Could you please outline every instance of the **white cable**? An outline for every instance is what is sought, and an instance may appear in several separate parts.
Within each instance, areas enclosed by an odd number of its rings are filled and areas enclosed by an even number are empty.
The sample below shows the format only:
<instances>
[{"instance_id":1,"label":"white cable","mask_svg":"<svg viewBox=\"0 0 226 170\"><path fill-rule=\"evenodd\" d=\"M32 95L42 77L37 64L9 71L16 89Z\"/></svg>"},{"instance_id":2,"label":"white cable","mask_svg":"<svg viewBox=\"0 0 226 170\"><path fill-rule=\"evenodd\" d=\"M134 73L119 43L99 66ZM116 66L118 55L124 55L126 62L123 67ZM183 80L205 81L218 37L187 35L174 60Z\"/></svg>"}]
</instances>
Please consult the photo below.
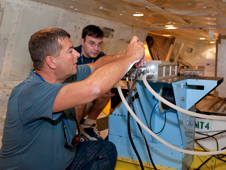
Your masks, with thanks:
<instances>
[{"instance_id":1,"label":"white cable","mask_svg":"<svg viewBox=\"0 0 226 170\"><path fill-rule=\"evenodd\" d=\"M146 78L148 74L142 77L142 79L144 83L144 84L149 91L158 99L162 102L170 107L183 113L191 116L207 119L216 120L226 120L226 116L212 116L212 115L210 116L196 113L196 112L189 111L177 106L166 100L154 91L149 84L146 79Z\"/></svg>"},{"instance_id":2,"label":"white cable","mask_svg":"<svg viewBox=\"0 0 226 170\"><path fill-rule=\"evenodd\" d=\"M172 149L176 150L183 153L194 155L214 155L226 153L226 148L225 150L209 152L196 152L183 149L176 147L168 143L162 139L157 135L150 130L147 126L145 126L135 114L129 106L122 92L119 82L117 84L117 88L121 99L127 109L133 118L139 123L142 128L143 128L151 135L159 141L165 145L171 148Z\"/></svg>"}]
</instances>

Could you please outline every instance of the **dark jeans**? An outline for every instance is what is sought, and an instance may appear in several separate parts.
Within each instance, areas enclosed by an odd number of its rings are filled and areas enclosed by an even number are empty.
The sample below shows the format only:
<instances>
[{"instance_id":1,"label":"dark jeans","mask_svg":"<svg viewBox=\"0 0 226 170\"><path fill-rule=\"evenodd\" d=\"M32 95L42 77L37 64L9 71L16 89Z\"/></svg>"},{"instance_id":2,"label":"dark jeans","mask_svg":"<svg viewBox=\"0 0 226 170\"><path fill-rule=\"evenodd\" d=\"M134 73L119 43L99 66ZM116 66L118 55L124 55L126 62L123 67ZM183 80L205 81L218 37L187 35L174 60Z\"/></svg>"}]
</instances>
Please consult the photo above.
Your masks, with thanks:
<instances>
[{"instance_id":1,"label":"dark jeans","mask_svg":"<svg viewBox=\"0 0 226 170\"><path fill-rule=\"evenodd\" d=\"M109 141L105 140L99 140L97 141L93 141L81 142L80 148L79 149L76 154L74 159L68 170L114 170L116 162L117 156L117 151L115 145Z\"/></svg>"}]
</instances>

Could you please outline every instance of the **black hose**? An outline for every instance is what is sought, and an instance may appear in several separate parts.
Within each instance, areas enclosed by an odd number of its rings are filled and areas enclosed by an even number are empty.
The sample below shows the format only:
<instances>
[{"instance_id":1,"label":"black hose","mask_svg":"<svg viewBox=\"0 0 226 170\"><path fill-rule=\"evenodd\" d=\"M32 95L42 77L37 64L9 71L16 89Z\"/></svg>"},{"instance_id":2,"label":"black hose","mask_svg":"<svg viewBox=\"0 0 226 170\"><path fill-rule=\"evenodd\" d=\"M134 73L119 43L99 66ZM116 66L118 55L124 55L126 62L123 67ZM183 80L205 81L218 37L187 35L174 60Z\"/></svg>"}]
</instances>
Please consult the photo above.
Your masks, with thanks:
<instances>
[{"instance_id":1,"label":"black hose","mask_svg":"<svg viewBox=\"0 0 226 170\"><path fill-rule=\"evenodd\" d=\"M129 139L133 149L137 157L142 170L144 170L143 164L139 154L134 143L131 135L130 122L130 115L128 111L127 116L128 118L127 119L128 133ZM128 80L127 81L126 80L129 92L129 96L130 97L131 91L130 86ZM129 106L131 102L131 99L129 97L129 102L128 100Z\"/></svg>"},{"instance_id":2,"label":"black hose","mask_svg":"<svg viewBox=\"0 0 226 170\"><path fill-rule=\"evenodd\" d=\"M156 134L157 134L161 133L164 129L166 124L166 113L164 112L165 115L163 127L162 126L161 130L158 131L160 132L154 132L151 125L151 121L153 114L155 108L159 102L157 101L152 110L150 117L150 130Z\"/></svg>"},{"instance_id":3,"label":"black hose","mask_svg":"<svg viewBox=\"0 0 226 170\"><path fill-rule=\"evenodd\" d=\"M132 106L133 111L136 115L133 103L132 94L133 89L136 81L137 79L137 74L135 74L135 77L133 81L131 89L128 81L127 79L127 84L129 92L129 94L128 103L130 107ZM157 170L157 169L153 161L150 151L148 147L148 144L146 139L143 133L142 129L138 123L137 124L139 129L141 133L145 143L146 149L147 149L150 160L155 170ZM134 144L131 136L130 123L130 115L128 111L128 122L127 120L128 126L128 132L130 141L134 149L136 150L136 148ZM136 153L141 166L141 169L143 170L143 164L139 155L137 151L134 152Z\"/></svg>"}]
</instances>

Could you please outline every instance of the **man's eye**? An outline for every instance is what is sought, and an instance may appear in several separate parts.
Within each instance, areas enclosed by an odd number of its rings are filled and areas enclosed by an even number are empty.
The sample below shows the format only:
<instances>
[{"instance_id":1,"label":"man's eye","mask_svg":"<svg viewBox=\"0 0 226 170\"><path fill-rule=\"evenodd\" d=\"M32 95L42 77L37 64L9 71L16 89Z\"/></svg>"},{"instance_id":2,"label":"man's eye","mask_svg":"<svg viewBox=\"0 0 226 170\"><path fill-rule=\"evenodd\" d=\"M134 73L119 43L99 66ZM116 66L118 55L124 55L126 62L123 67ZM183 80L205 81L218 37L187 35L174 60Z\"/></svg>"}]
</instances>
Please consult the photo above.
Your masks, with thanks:
<instances>
[{"instance_id":1,"label":"man's eye","mask_svg":"<svg viewBox=\"0 0 226 170\"><path fill-rule=\"evenodd\" d=\"M94 45L95 43L94 42L90 42L90 45Z\"/></svg>"}]
</instances>

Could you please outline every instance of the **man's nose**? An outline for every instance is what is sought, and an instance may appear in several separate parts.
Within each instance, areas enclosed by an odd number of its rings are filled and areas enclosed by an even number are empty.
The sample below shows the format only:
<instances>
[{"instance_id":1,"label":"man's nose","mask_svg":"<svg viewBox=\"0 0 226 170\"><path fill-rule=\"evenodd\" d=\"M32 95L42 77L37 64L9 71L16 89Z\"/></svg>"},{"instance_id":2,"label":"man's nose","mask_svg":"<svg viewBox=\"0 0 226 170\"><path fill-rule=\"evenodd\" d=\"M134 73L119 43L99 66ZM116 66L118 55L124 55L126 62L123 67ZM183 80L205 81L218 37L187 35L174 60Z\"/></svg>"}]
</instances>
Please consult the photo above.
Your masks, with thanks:
<instances>
[{"instance_id":1,"label":"man's nose","mask_svg":"<svg viewBox=\"0 0 226 170\"><path fill-rule=\"evenodd\" d=\"M80 53L78 53L74 48L74 56L75 58L79 58L80 57Z\"/></svg>"},{"instance_id":2,"label":"man's nose","mask_svg":"<svg viewBox=\"0 0 226 170\"><path fill-rule=\"evenodd\" d=\"M98 46L95 46L94 50L95 48L96 52L98 50Z\"/></svg>"},{"instance_id":3,"label":"man's nose","mask_svg":"<svg viewBox=\"0 0 226 170\"><path fill-rule=\"evenodd\" d=\"M94 49L97 50L99 49L99 45L97 44L95 44Z\"/></svg>"}]
</instances>

